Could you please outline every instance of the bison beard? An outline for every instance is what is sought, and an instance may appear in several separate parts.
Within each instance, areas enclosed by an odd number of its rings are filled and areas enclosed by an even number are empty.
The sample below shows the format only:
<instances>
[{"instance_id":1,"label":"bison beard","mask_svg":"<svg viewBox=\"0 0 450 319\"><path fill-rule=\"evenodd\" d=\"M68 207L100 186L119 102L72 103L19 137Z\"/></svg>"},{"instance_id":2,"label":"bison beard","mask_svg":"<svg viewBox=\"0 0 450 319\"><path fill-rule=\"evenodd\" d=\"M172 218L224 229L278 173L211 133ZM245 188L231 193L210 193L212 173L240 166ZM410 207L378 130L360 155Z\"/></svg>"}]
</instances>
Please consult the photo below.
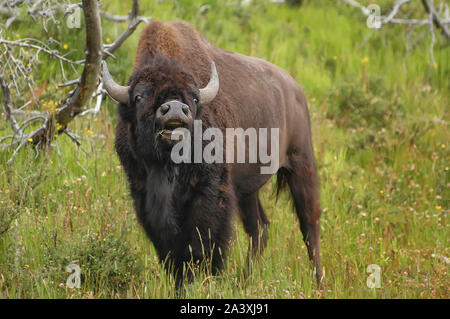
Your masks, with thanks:
<instances>
[{"instance_id":1,"label":"bison beard","mask_svg":"<svg viewBox=\"0 0 450 319\"><path fill-rule=\"evenodd\" d=\"M278 191L285 185L289 186L310 260L315 268L316 279L320 282L322 275L319 252L320 215L318 185L311 135L308 109L303 93L287 72L265 61L222 50L210 44L191 26L182 22L164 22L153 21L142 32L133 71L126 87L116 84L105 67L103 77L108 93L118 101L119 121L116 128L116 150L127 174L138 219L156 248L160 261L175 274L177 289L181 286L189 265L206 262L206 268L214 274L221 268L229 244L232 213L237 209L250 239L249 258L262 252L267 242L268 219L259 200L258 191L271 177L260 173L261 163L188 163L174 164L169 157L173 143L163 136L175 126L182 126L192 131L194 120L200 119L204 130L209 127L219 128L224 132L226 128L280 128L279 150ZM220 81L220 91L217 81L211 61L216 63ZM188 278L192 278L192 271L187 271Z\"/></svg>"}]
</instances>

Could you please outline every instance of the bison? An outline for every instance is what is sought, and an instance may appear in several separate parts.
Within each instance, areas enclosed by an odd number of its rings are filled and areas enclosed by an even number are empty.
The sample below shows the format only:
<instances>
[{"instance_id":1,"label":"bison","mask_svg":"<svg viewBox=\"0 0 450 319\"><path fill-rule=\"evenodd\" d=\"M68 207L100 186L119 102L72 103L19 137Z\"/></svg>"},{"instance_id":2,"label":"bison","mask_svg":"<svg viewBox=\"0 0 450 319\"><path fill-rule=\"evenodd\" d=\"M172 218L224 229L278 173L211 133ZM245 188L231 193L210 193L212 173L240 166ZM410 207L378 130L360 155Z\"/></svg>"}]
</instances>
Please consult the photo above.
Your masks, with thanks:
<instances>
[{"instance_id":1,"label":"bison","mask_svg":"<svg viewBox=\"0 0 450 319\"><path fill-rule=\"evenodd\" d=\"M248 259L260 254L266 245L269 222L258 196L258 191L270 178L271 174L261 174L262 163L201 162L175 163L171 160L170 153L176 141L171 139L173 131L182 127L192 132L194 120L201 120L202 129L217 128L225 132L226 128L277 128L279 133L277 166L277 194L285 185L289 187L309 257L314 267L316 278L319 282L322 275L319 253L320 214L318 184L311 134L309 113L304 94L295 81L286 71L264 60L220 49L210 43L190 25L184 22L167 22L153 21L141 32L134 64L127 86L121 86L114 81L104 62L103 69L103 81L108 94L118 102L119 120L116 129L115 148L127 175L138 220L155 247L161 262L174 272L178 289L182 285L184 274L191 276L187 266L204 261L214 275L222 266L231 235L231 222L234 211L238 211L250 240Z\"/></svg>"}]
</instances>

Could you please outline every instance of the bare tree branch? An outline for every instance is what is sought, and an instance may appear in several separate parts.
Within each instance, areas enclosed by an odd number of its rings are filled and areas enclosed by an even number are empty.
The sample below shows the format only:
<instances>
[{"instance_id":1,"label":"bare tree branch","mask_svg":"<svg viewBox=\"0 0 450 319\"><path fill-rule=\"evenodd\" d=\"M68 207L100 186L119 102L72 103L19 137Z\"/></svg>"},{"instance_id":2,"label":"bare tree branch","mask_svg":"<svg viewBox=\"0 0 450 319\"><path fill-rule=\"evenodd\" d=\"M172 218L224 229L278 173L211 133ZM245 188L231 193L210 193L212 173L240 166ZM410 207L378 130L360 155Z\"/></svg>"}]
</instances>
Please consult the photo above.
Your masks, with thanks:
<instances>
[{"instance_id":1,"label":"bare tree branch","mask_svg":"<svg viewBox=\"0 0 450 319\"><path fill-rule=\"evenodd\" d=\"M20 143L19 145L14 151L11 157L8 161L7 164L11 165L19 152L27 143L32 143L36 144L41 143L41 139L35 137L38 137L44 134L48 128L48 127L50 120L49 118L45 118L43 125L34 131L28 134L26 134L25 138L22 138Z\"/></svg>"},{"instance_id":2,"label":"bare tree branch","mask_svg":"<svg viewBox=\"0 0 450 319\"><path fill-rule=\"evenodd\" d=\"M104 11L100 11L101 15L106 19L115 22L129 22L130 25L132 21L137 20L144 22L148 24L152 18L150 17L146 17L138 16L139 10L139 4L137 0L133 0L133 3L132 8L128 16L119 16L110 14Z\"/></svg>"},{"instance_id":3,"label":"bare tree branch","mask_svg":"<svg viewBox=\"0 0 450 319\"><path fill-rule=\"evenodd\" d=\"M393 8L388 15L379 17L381 24L386 24L390 23L411 25L418 26L428 26L428 30L430 35L430 59L433 66L437 66L434 57L434 48L436 41L435 29L434 26L442 30L447 41L450 35L446 25L450 24L450 20L448 14L444 12L444 19L440 18L433 5L433 0L422 0L423 5L428 15L428 19L421 20L413 19L407 19L395 18L399 11L401 6L407 3L411 2L411 0L397 0L394 5ZM355 0L345 0L346 3L360 9L366 17L372 14L368 8L360 4ZM407 56L411 48L409 45L410 33L409 31L406 41L406 46L407 50L406 55Z\"/></svg>"},{"instance_id":4,"label":"bare tree branch","mask_svg":"<svg viewBox=\"0 0 450 319\"><path fill-rule=\"evenodd\" d=\"M429 16L429 23L428 25L431 38L430 49L430 57L433 64L433 65L435 64L434 53L435 38L433 20L433 15L430 9ZM428 2L427 1L423 1L426 2L428 5Z\"/></svg>"},{"instance_id":5,"label":"bare tree branch","mask_svg":"<svg viewBox=\"0 0 450 319\"><path fill-rule=\"evenodd\" d=\"M134 0L132 9L128 18L129 23L127 29L120 35L118 39L111 44L104 53L103 59L106 59L108 55L112 54L116 50L120 47L125 40L135 31L138 25L142 22L149 23L151 18L147 18L139 17L138 14L139 8L138 1Z\"/></svg>"},{"instance_id":6,"label":"bare tree branch","mask_svg":"<svg viewBox=\"0 0 450 319\"><path fill-rule=\"evenodd\" d=\"M80 79L74 79L76 80L71 80L65 83L57 85L59 86L57 87L61 87L60 88L69 86L76 85L80 83Z\"/></svg>"},{"instance_id":7,"label":"bare tree branch","mask_svg":"<svg viewBox=\"0 0 450 319\"><path fill-rule=\"evenodd\" d=\"M86 26L86 30L90 30L86 34L86 44L87 48L85 68L84 69L79 83L72 96L67 99L65 104L59 111L56 116L56 121L65 129L70 121L78 114L82 112L83 108L90 99L97 86L98 80L99 79L102 56L102 34L101 21L97 3L97 0L83 0L83 6Z\"/></svg>"},{"instance_id":8,"label":"bare tree branch","mask_svg":"<svg viewBox=\"0 0 450 319\"><path fill-rule=\"evenodd\" d=\"M114 60L116 58L113 54L125 41L136 29L138 25L142 22L149 23L151 18L138 17L139 9L139 4L137 0L134 0L132 8L129 15L124 21L129 21L128 27L111 45L107 46L107 49L103 51L103 60L104 60L111 56ZM96 93L97 99L96 105L94 109L90 109L80 113L80 116L83 116L87 114L91 114L95 115L99 113L101 104L101 98L105 92L102 87L103 83L100 83ZM121 22L123 22L121 18Z\"/></svg>"},{"instance_id":9,"label":"bare tree branch","mask_svg":"<svg viewBox=\"0 0 450 319\"><path fill-rule=\"evenodd\" d=\"M24 41L29 40L27 39L23 39L15 41L0 39L0 44L4 44L12 46L16 46L24 48L32 48L37 50L38 54L42 51L46 53L51 56L50 57L59 59L60 60L67 63L79 65L83 64L84 61L73 61L64 57L58 54L60 53L56 50L51 50L47 47L35 45Z\"/></svg>"},{"instance_id":10,"label":"bare tree branch","mask_svg":"<svg viewBox=\"0 0 450 319\"><path fill-rule=\"evenodd\" d=\"M382 23L385 24L391 21L398 12L399 8L404 4L410 2L410 0L400 0L395 3L393 8L391 12L382 20Z\"/></svg>"},{"instance_id":11,"label":"bare tree branch","mask_svg":"<svg viewBox=\"0 0 450 319\"><path fill-rule=\"evenodd\" d=\"M431 19L437 28L440 28L443 32L446 38L449 39L450 37L450 33L443 21L440 18L433 6L433 1L431 1L431 5L429 1L430 0L422 0L423 5L427 13L429 13L431 17Z\"/></svg>"},{"instance_id":12,"label":"bare tree branch","mask_svg":"<svg viewBox=\"0 0 450 319\"><path fill-rule=\"evenodd\" d=\"M10 122L13 130L15 134L17 134L21 133L21 131L18 125L16 120L12 114L12 108L10 95L10 91L7 84L3 77L0 77L0 85L2 89L3 95L3 103L5 116L6 120Z\"/></svg>"},{"instance_id":13,"label":"bare tree branch","mask_svg":"<svg viewBox=\"0 0 450 319\"><path fill-rule=\"evenodd\" d=\"M425 25L429 24L429 19L417 20L419 19L407 19L395 18L399 10L402 5L411 1L412 0L398 0L394 5L393 9L391 11L387 16L381 16L379 21L383 24L391 23L398 24L406 24ZM347 3L352 6L360 9L365 16L370 16L370 10L366 7L354 0L343 0ZM446 18L442 19L436 14L440 22L444 26L450 23L450 19Z\"/></svg>"},{"instance_id":14,"label":"bare tree branch","mask_svg":"<svg viewBox=\"0 0 450 319\"><path fill-rule=\"evenodd\" d=\"M33 5L27 12L28 14L32 15L36 14L36 11L37 13L39 7L43 1L44 0L37 0Z\"/></svg>"},{"instance_id":15,"label":"bare tree branch","mask_svg":"<svg viewBox=\"0 0 450 319\"><path fill-rule=\"evenodd\" d=\"M110 14L104 11L100 11L101 15L106 19L115 22L120 22L118 23L125 22L129 21L129 17L127 16L119 16Z\"/></svg>"},{"instance_id":16,"label":"bare tree branch","mask_svg":"<svg viewBox=\"0 0 450 319\"><path fill-rule=\"evenodd\" d=\"M55 20L56 8L63 8L65 15L70 14L77 7L81 6L84 10L86 34L86 46L85 59L76 62L67 57L72 51L62 55L58 50L53 49L51 45L59 42L50 37L46 43L33 38L24 38L15 40L5 39L2 30L5 26L0 24L0 46L4 47L0 52L0 84L3 93L3 107L5 111L5 118L10 124L14 133L0 139L0 143L10 139L9 147L14 146L14 151L8 163L12 164L20 150L27 144L32 144L36 150L36 156L40 155L40 149L50 148L53 140L61 133L65 133L80 148L81 143L79 137L68 130L67 126L75 117L90 114L95 115L99 113L105 92L99 79L102 59L115 58L113 54L136 29L141 22L149 22L151 18L138 16L139 6L137 0L133 0L133 5L128 17L120 17L102 13L106 19L113 17L116 22L129 22L126 30L110 45L103 46L101 23L97 0L84 0L80 3L75 4L59 3L55 5L53 1L40 1L26 2L29 7L27 14L34 19L41 18L45 30L45 21L52 19L58 25L59 21ZM48 109L42 111L35 111L30 108L38 102L41 93L34 93L45 88L33 89L34 83L31 73L33 63L38 61L41 52L58 61L61 67L61 73L66 82L57 87L77 86L59 104L55 112L53 105ZM19 10L16 10L15 5L22 4L23 0L13 2L5 0L0 3L0 14L8 13L12 19L8 26L14 21L12 18L19 17ZM10 88L16 88L15 95L19 100L23 100L24 87L29 89L31 98L19 108L14 108ZM66 63L70 65L74 72L78 74L74 66L85 65L81 76L73 80L67 80L64 67ZM84 109L91 99L96 98L95 108L90 109ZM32 132L26 133L26 128L35 127ZM16 116L25 117L17 122ZM8 144L0 144L1 148L8 147ZM7 8L1 5L7 3Z\"/></svg>"}]
</instances>

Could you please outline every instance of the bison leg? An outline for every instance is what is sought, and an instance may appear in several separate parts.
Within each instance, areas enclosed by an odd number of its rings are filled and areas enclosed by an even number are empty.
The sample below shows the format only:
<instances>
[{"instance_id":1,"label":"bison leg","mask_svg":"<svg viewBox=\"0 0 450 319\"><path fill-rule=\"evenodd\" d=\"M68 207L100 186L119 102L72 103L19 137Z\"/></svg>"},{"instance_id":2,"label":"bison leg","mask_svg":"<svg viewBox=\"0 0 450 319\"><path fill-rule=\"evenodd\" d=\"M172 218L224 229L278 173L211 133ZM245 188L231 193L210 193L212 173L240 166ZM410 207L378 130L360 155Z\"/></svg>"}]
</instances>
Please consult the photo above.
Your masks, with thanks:
<instances>
[{"instance_id":1,"label":"bison leg","mask_svg":"<svg viewBox=\"0 0 450 319\"><path fill-rule=\"evenodd\" d=\"M316 172L314 165L307 167L303 166L300 168L288 171L286 178L293 198L296 212L299 219L301 231L303 235L303 239L307 247L309 258L315 269L315 273L317 281L319 285L322 278L322 272L319 249L320 225L320 209L318 191L318 182Z\"/></svg>"},{"instance_id":2,"label":"bison leg","mask_svg":"<svg viewBox=\"0 0 450 319\"><path fill-rule=\"evenodd\" d=\"M241 215L245 230L250 237L249 249L247 259L247 265L249 268L250 262L250 258L261 254L267 244L269 220L265 214L258 196L257 192L240 199L239 204Z\"/></svg>"},{"instance_id":3,"label":"bison leg","mask_svg":"<svg viewBox=\"0 0 450 319\"><path fill-rule=\"evenodd\" d=\"M223 268L223 264L228 250L228 245L231 234L231 220L234 195L229 192L230 188L224 183L213 184L208 185L201 191L197 191L201 195L194 196L189 205L184 206L183 219L179 233L175 241L171 257L173 259L176 282L176 288L179 290L183 285L183 281L186 276L191 283L195 273L200 265L204 266L208 274L215 275Z\"/></svg>"}]
</instances>

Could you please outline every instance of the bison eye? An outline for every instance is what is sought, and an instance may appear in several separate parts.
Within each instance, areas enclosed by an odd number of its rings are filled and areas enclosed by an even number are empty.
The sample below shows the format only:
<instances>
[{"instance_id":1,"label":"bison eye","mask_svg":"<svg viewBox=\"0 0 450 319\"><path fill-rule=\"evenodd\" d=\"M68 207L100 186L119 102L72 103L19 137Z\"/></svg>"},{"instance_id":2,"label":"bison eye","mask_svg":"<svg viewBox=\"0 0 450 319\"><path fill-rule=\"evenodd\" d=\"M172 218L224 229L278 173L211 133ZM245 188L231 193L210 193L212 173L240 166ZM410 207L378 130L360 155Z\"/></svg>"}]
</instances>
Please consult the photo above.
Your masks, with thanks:
<instances>
[{"instance_id":1,"label":"bison eye","mask_svg":"<svg viewBox=\"0 0 450 319\"><path fill-rule=\"evenodd\" d=\"M142 100L142 96L140 95L136 95L135 98L135 103L137 103L141 101Z\"/></svg>"}]
</instances>

